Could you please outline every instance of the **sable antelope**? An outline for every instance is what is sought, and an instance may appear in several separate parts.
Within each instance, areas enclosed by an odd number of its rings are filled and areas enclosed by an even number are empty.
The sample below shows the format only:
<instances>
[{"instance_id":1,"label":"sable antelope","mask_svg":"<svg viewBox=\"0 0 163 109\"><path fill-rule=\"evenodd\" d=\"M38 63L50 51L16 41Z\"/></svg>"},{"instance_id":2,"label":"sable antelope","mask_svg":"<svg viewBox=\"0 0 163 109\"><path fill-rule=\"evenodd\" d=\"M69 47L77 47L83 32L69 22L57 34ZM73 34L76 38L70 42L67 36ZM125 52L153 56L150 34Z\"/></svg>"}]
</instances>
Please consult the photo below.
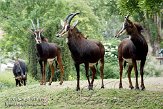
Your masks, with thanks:
<instances>
[{"instance_id":1,"label":"sable antelope","mask_svg":"<svg viewBox=\"0 0 163 109\"><path fill-rule=\"evenodd\" d=\"M78 21L76 21L73 25L73 26L70 25L71 21L78 13L74 13L67 16L64 22L64 25L62 25L63 27L57 35L57 37L62 36L66 33L67 33L67 37L68 41L67 43L70 51L71 53L72 58L73 58L77 74L77 87L76 89L77 91L80 90L79 80L80 78L80 64L84 63L85 67L86 75L88 82L89 86L88 87L89 89L93 89L93 85L94 79L96 73L96 69L94 65L96 63L99 61L100 61L100 74L102 81L101 89L102 88L104 88L103 80L104 76L103 72L104 66L104 57L105 51L104 47L101 42L89 40L80 32L79 31L76 27L78 23ZM88 73L89 69L89 66L92 72L92 81L90 82Z\"/></svg>"},{"instance_id":2,"label":"sable antelope","mask_svg":"<svg viewBox=\"0 0 163 109\"><path fill-rule=\"evenodd\" d=\"M19 85L20 86L22 85L26 86L27 76L27 67L25 63L23 61L16 59L14 63L13 71L14 77L15 75L16 86L18 86Z\"/></svg>"},{"instance_id":3,"label":"sable antelope","mask_svg":"<svg viewBox=\"0 0 163 109\"><path fill-rule=\"evenodd\" d=\"M146 41L144 37L141 33L141 31L143 28L139 24L131 22L128 18L129 18L129 15L125 17L122 29L120 30L116 36L117 37L121 35L124 31L125 29L130 38L123 39L122 42L119 44L118 49L118 55L120 71L120 79L119 88L123 88L122 83L123 64L123 61L125 61L129 63L128 70L129 87L129 88L133 89L134 88L131 81L131 73L133 66L135 72L136 82L135 89L139 89L138 81L138 77L137 62L135 61L140 61L140 70L141 80L141 84L140 86L143 91L145 89L143 77L144 71L144 67L146 59L146 58L148 51L148 46Z\"/></svg>"},{"instance_id":4,"label":"sable antelope","mask_svg":"<svg viewBox=\"0 0 163 109\"><path fill-rule=\"evenodd\" d=\"M39 63L41 68L42 78L40 84L41 85L45 85L46 83L46 66L48 61L51 71L51 76L49 81L49 85L51 85L52 81L52 79L54 76L54 68L53 61L56 57L57 58L57 62L58 62L61 74L60 77L60 86L63 82L63 79L64 71L62 63L61 50L59 46L57 44L53 43L49 43L47 39L48 38L43 37L43 35L41 34L43 31L43 29L39 29L39 22L37 19L37 29L36 29L34 24L32 20L32 22L33 30L32 28L32 33L35 37L37 53L37 55L39 59Z\"/></svg>"}]
</instances>

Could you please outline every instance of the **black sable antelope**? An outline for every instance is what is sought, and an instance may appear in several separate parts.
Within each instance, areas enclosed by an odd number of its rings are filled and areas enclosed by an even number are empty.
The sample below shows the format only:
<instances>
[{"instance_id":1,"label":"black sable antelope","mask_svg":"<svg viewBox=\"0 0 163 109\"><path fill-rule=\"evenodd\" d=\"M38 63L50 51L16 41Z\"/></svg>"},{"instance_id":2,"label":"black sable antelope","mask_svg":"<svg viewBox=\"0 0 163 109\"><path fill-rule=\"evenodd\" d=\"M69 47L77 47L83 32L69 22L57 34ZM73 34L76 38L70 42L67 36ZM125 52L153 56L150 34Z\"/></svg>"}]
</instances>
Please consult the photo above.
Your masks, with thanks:
<instances>
[{"instance_id":1,"label":"black sable antelope","mask_svg":"<svg viewBox=\"0 0 163 109\"><path fill-rule=\"evenodd\" d=\"M39 29L39 22L37 19L37 29L36 29L34 24L32 20L32 24L33 28L31 32L32 32L32 33L35 37L37 53L37 55L39 59L39 63L41 68L42 78L40 82L40 85L45 85L46 83L46 68L47 62L49 63L51 71L51 76L49 81L49 85L51 85L52 81L52 79L54 76L54 68L53 61L56 57L57 59L57 63L59 64L60 72L61 72L60 79L60 86L63 82L63 79L64 71L62 63L61 50L57 44L53 43L49 43L47 39L48 38L43 37L41 33L44 31L41 29Z\"/></svg>"},{"instance_id":2,"label":"black sable antelope","mask_svg":"<svg viewBox=\"0 0 163 109\"><path fill-rule=\"evenodd\" d=\"M127 38L123 40L122 41L118 47L118 55L120 71L120 79L119 88L122 88L122 81L123 65L123 61L129 62L128 63L128 74L129 84L129 88L133 89L134 88L131 81L131 73L133 66L135 72L136 82L135 89L139 89L138 81L138 77L137 62L135 61L140 61L140 70L141 80L141 84L140 86L143 91L145 89L143 77L144 71L144 67L146 59L146 58L148 51L148 46L146 41L144 37L141 33L141 31L143 28L139 24L131 22L128 18L130 16L126 16L124 21L122 29L120 30L116 36L117 37L122 34L125 29L128 35L130 35L130 38Z\"/></svg>"},{"instance_id":3,"label":"black sable antelope","mask_svg":"<svg viewBox=\"0 0 163 109\"><path fill-rule=\"evenodd\" d=\"M16 86L19 86L17 85L22 86L22 85L26 86L27 76L27 67L25 63L24 62L17 59L16 59L14 63L13 71L14 77L15 75Z\"/></svg>"},{"instance_id":4,"label":"black sable antelope","mask_svg":"<svg viewBox=\"0 0 163 109\"><path fill-rule=\"evenodd\" d=\"M99 61L100 61L100 75L102 80L102 84L101 88L104 88L103 80L104 76L103 72L104 66L104 57L105 51L104 47L101 43L97 41L93 41L89 40L86 38L84 36L76 27L78 23L78 21L76 21L71 27L70 24L71 20L79 13L75 13L67 16L64 22L63 28L61 30L57 35L59 38L59 36L63 36L66 32L68 34L67 36L68 42L68 44L67 42L70 52L71 50L71 55L74 61L75 66L77 73L77 91L80 90L79 79L80 81L80 64L84 63L85 64L86 78L87 76L89 86L88 87L89 89L93 89L93 85L94 79L96 73L96 69L94 65L96 63ZM89 69L89 66L92 72L92 81L90 82L88 73Z\"/></svg>"}]
</instances>

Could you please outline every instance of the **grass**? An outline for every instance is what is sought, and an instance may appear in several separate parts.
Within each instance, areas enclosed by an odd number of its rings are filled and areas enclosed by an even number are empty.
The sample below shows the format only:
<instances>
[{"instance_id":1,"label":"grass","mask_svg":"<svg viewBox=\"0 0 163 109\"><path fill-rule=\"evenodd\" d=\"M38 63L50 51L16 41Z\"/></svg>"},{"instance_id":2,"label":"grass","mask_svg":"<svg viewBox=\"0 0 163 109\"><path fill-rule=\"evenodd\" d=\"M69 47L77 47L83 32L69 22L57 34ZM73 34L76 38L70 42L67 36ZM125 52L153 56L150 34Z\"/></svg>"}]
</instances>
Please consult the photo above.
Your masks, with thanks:
<instances>
[{"instance_id":1,"label":"grass","mask_svg":"<svg viewBox=\"0 0 163 109\"><path fill-rule=\"evenodd\" d=\"M12 72L13 71L8 71L4 72L1 72L0 75L0 92L3 90L10 88L16 87L15 86L15 81L14 76ZM27 84L34 84L38 81L36 81L29 75L28 74L27 79L28 79Z\"/></svg>"},{"instance_id":2,"label":"grass","mask_svg":"<svg viewBox=\"0 0 163 109\"><path fill-rule=\"evenodd\" d=\"M57 88L52 85L53 86L40 86L38 81L36 81L29 76L28 75L28 79L27 86L19 87L15 87L15 81L11 72L7 72L3 73L0 73L0 105L0 109L54 109L139 109L163 109L163 92L147 91L134 90L120 89L122 90L116 89L101 89L95 88L94 90L90 90L90 92L87 88L83 88L79 91L75 91L75 89L68 88L62 89L64 88ZM61 87L63 86L58 86Z\"/></svg>"},{"instance_id":3,"label":"grass","mask_svg":"<svg viewBox=\"0 0 163 109\"><path fill-rule=\"evenodd\" d=\"M161 92L143 91L135 90L131 90L121 89L123 90L115 89L95 89L90 91L87 89L81 89L81 91L76 91L73 89L68 88L64 89L55 89L55 87L49 86L41 86L37 84L38 85L31 85L24 87L19 87L11 88L0 93L0 109L5 109L3 108L12 109L18 109L16 108L25 109L76 109L127 109L156 109L163 109L163 93Z\"/></svg>"},{"instance_id":4,"label":"grass","mask_svg":"<svg viewBox=\"0 0 163 109\"><path fill-rule=\"evenodd\" d=\"M11 87L13 87L15 84L14 76L13 76L12 72L2 72L4 73L0 73L0 91L3 89Z\"/></svg>"}]
</instances>

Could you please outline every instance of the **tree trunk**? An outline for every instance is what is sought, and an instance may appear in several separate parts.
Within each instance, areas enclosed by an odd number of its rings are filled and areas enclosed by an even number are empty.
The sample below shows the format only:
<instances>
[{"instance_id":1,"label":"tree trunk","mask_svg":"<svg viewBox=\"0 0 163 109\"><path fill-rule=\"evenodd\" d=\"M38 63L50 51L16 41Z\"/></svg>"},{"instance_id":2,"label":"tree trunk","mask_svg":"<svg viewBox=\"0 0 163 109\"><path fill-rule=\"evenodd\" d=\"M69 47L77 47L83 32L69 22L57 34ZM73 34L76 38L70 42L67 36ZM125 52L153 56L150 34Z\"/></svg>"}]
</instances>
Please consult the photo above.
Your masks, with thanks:
<instances>
[{"instance_id":1,"label":"tree trunk","mask_svg":"<svg viewBox=\"0 0 163 109\"><path fill-rule=\"evenodd\" d=\"M146 29L147 41L149 41L149 43L147 44L151 45L151 50L149 46L149 53L155 56L158 55L159 50L160 50L161 37L160 33L161 35L160 26L161 20L159 15L157 14L150 16L149 17L148 13L146 13L145 20L146 21L145 25Z\"/></svg>"},{"instance_id":2,"label":"tree trunk","mask_svg":"<svg viewBox=\"0 0 163 109\"><path fill-rule=\"evenodd\" d=\"M148 50L149 48L148 52L151 56L153 49L153 44L151 40L151 37L149 23L148 24L149 17L148 13L149 12L145 13L145 18L143 22L144 24L145 29L144 34L146 35L144 35L147 41L148 45Z\"/></svg>"},{"instance_id":3,"label":"tree trunk","mask_svg":"<svg viewBox=\"0 0 163 109\"><path fill-rule=\"evenodd\" d=\"M156 25L157 29L156 28L157 32L157 33L156 46L157 44L156 48L157 46L155 54L158 55L158 54L160 50L161 36L161 29L160 25L161 23L159 14L157 13L155 16L155 20L154 21Z\"/></svg>"}]
</instances>

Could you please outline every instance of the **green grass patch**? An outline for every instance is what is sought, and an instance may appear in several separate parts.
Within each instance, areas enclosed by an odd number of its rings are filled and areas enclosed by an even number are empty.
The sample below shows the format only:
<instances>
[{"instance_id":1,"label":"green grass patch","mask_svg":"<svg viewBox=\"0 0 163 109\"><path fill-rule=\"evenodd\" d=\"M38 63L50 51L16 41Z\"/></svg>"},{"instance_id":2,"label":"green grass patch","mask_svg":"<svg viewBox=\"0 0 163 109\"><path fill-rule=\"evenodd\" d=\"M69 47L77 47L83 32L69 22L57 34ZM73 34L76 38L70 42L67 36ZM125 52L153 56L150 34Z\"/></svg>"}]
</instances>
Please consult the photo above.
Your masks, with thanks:
<instances>
[{"instance_id":1,"label":"green grass patch","mask_svg":"<svg viewBox=\"0 0 163 109\"><path fill-rule=\"evenodd\" d=\"M95 89L90 91L87 89L82 89L79 91L75 91L75 89L68 89L70 88L62 89L55 89L55 87L49 86L41 86L38 84L36 85L31 85L24 87L17 87L6 90L0 93L0 109L5 109L3 108L11 109L15 109L19 108L22 109L53 109L139 109L162 109L163 107L163 93L161 92L144 91L134 90L129 90L121 89L123 90L115 89Z\"/></svg>"},{"instance_id":2,"label":"green grass patch","mask_svg":"<svg viewBox=\"0 0 163 109\"><path fill-rule=\"evenodd\" d=\"M7 90L9 88L15 87L15 83L16 85L15 81L14 76L12 72L13 71L8 71L0 73L0 92L3 90ZM27 85L30 84L35 84L37 81L33 79L30 75L27 75Z\"/></svg>"},{"instance_id":3,"label":"green grass patch","mask_svg":"<svg viewBox=\"0 0 163 109\"><path fill-rule=\"evenodd\" d=\"M12 72L2 72L4 73L0 73L0 90L5 89L11 87L13 87L15 84L15 80L13 75Z\"/></svg>"}]
</instances>

